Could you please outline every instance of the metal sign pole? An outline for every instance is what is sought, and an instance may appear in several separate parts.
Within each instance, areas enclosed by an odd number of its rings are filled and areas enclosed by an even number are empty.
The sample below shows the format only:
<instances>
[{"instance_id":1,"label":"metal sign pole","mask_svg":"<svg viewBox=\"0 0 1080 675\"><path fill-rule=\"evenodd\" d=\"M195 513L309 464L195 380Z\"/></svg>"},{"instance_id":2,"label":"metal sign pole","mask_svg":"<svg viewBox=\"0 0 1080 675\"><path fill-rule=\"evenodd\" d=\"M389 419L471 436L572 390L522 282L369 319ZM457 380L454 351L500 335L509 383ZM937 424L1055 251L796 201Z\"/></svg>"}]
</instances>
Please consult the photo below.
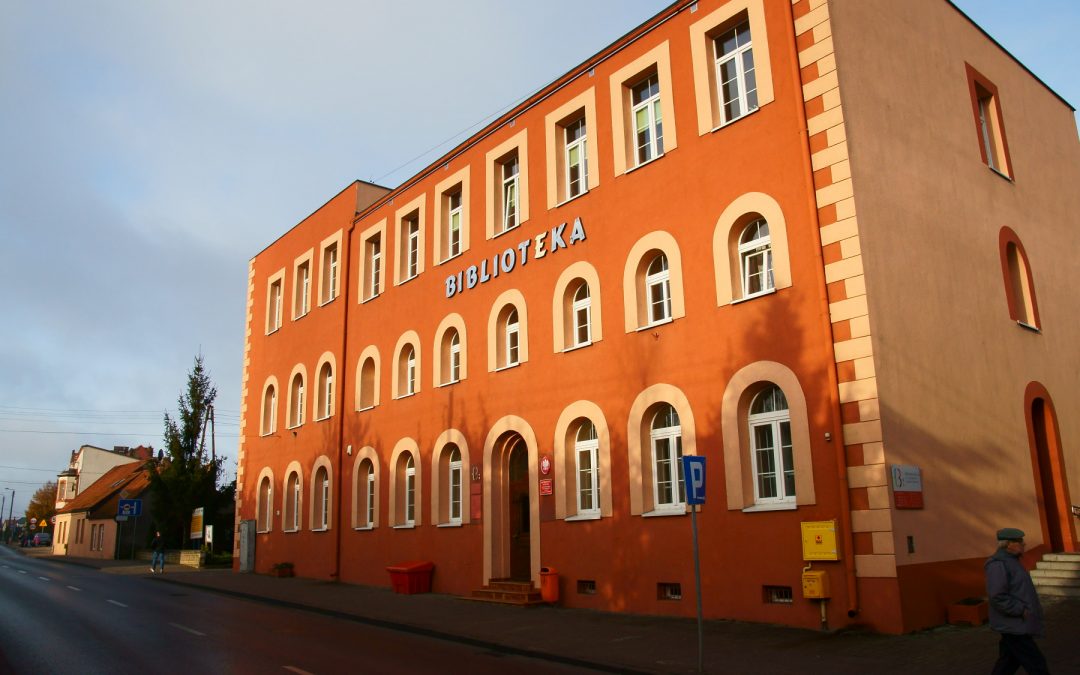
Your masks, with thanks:
<instances>
[{"instance_id":1,"label":"metal sign pole","mask_svg":"<svg viewBox=\"0 0 1080 675\"><path fill-rule=\"evenodd\" d=\"M131 537L131 559L135 561L135 542L136 536L138 515L133 518L133 529Z\"/></svg>"},{"instance_id":2,"label":"metal sign pole","mask_svg":"<svg viewBox=\"0 0 1080 675\"><path fill-rule=\"evenodd\" d=\"M702 598L700 568L697 523L696 517L698 505L691 505L691 516L693 539L693 548L695 579L695 585L697 609L698 649L698 673L704 673L703 660L703 621Z\"/></svg>"}]
</instances>

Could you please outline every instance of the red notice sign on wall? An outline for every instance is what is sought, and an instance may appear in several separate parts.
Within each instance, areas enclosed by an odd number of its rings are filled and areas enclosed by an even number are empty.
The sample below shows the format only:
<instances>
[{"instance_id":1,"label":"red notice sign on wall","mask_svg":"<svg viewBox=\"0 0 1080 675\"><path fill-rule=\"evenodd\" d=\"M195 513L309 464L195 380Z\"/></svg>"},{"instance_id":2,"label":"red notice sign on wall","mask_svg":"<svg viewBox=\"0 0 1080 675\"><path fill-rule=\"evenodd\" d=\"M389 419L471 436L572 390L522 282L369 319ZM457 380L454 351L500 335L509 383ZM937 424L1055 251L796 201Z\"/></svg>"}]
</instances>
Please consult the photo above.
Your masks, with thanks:
<instances>
[{"instance_id":1,"label":"red notice sign on wall","mask_svg":"<svg viewBox=\"0 0 1080 675\"><path fill-rule=\"evenodd\" d=\"M895 509L924 509L923 492L920 468L916 466L891 465L891 477Z\"/></svg>"}]
</instances>

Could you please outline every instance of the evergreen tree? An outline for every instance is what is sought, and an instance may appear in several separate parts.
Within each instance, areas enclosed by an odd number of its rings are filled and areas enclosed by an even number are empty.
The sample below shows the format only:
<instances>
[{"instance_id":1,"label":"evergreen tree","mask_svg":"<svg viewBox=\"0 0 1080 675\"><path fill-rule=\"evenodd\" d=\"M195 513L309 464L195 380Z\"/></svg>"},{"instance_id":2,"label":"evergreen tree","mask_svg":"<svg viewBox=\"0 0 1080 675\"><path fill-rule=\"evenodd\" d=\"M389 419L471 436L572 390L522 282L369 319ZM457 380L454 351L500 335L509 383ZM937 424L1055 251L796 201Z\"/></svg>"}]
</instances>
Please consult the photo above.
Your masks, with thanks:
<instances>
[{"instance_id":1,"label":"evergreen tree","mask_svg":"<svg viewBox=\"0 0 1080 675\"><path fill-rule=\"evenodd\" d=\"M188 377L187 388L178 399L179 419L173 419L167 411L164 416L165 457L158 462L150 477L154 517L169 547L184 547L189 541L189 528L193 510L201 506L210 514L217 508L218 498L216 483L221 466L221 459L211 459L200 445L207 412L214 402L217 393L204 366L203 357L199 354Z\"/></svg>"}]
</instances>

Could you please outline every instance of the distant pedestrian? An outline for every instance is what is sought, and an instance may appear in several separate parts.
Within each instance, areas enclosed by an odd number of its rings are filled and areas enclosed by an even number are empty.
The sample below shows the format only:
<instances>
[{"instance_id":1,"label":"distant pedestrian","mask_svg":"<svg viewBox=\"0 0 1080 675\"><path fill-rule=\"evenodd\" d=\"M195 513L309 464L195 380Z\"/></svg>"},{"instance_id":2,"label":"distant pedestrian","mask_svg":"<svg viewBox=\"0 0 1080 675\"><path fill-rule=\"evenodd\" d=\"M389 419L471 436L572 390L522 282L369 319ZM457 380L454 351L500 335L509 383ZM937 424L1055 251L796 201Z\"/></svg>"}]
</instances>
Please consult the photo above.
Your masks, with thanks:
<instances>
[{"instance_id":1,"label":"distant pedestrian","mask_svg":"<svg viewBox=\"0 0 1080 675\"><path fill-rule=\"evenodd\" d=\"M160 573L164 573L165 555L165 544L160 532L157 530L156 535L151 544L151 548L153 552L152 557L151 572L155 574L160 563Z\"/></svg>"},{"instance_id":2,"label":"distant pedestrian","mask_svg":"<svg viewBox=\"0 0 1080 675\"><path fill-rule=\"evenodd\" d=\"M989 615L991 628L1000 634L999 656L991 675L1012 675L1022 666L1029 675L1038 675L1050 673L1045 659L1033 638L1043 636L1043 611L1035 588L1027 571L1021 563L1020 558L1024 552L1024 532L1015 528L1005 528L997 531L998 549L985 563L986 585L989 602Z\"/></svg>"}]
</instances>

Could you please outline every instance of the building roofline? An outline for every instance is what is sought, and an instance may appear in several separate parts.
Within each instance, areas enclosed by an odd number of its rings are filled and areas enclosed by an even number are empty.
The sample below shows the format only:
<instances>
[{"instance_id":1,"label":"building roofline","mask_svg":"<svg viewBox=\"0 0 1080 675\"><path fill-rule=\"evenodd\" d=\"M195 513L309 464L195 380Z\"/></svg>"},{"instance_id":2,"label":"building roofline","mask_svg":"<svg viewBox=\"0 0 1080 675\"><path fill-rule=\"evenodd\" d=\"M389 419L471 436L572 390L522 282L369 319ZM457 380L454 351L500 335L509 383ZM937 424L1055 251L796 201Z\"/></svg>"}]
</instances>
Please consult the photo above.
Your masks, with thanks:
<instances>
[{"instance_id":1,"label":"building roofline","mask_svg":"<svg viewBox=\"0 0 1080 675\"><path fill-rule=\"evenodd\" d=\"M984 29L951 0L944 0L949 5L1004 53L1055 97L1069 108L1075 114L1076 108L1071 104L1044 81Z\"/></svg>"}]
</instances>

